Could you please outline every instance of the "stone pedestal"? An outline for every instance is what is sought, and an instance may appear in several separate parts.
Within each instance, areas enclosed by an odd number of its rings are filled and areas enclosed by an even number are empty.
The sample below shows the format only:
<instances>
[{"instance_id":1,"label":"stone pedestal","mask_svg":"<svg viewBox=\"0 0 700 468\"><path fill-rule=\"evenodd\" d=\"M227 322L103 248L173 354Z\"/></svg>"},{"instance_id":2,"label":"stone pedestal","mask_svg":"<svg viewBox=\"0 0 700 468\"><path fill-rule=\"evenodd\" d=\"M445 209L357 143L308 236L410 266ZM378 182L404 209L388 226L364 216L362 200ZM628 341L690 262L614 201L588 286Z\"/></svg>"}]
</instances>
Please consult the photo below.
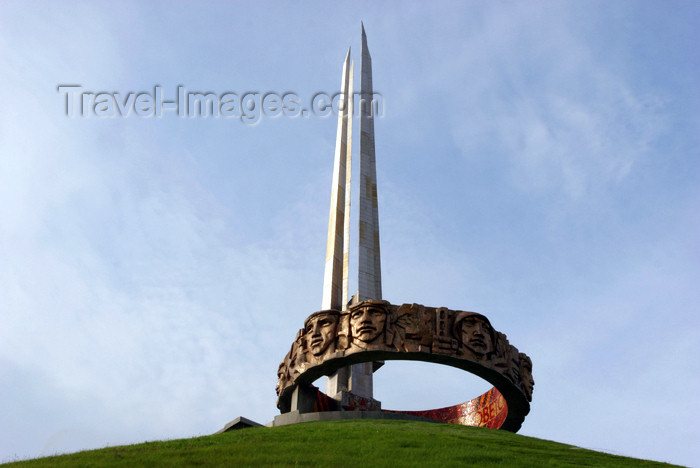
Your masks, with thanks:
<instances>
[{"instance_id":1,"label":"stone pedestal","mask_svg":"<svg viewBox=\"0 0 700 468\"><path fill-rule=\"evenodd\" d=\"M291 400L291 411L297 411L300 413L307 413L314 412L314 407L317 391L318 388L298 385L293 392Z\"/></svg>"}]
</instances>

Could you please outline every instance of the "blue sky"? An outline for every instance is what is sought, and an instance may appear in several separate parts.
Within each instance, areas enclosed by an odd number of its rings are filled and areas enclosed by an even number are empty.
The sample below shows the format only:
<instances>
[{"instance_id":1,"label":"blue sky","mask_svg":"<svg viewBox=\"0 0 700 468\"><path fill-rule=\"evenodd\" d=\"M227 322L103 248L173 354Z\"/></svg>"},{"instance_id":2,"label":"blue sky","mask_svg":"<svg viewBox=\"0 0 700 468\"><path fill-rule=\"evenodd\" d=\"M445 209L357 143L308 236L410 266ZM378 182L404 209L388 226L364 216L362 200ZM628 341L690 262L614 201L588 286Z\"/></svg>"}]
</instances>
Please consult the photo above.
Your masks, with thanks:
<instances>
[{"instance_id":1,"label":"blue sky","mask_svg":"<svg viewBox=\"0 0 700 468\"><path fill-rule=\"evenodd\" d=\"M700 466L694 416L700 413L699 324L700 280L700 95L698 91L700 3L688 1L612 2L540 2L360 3L74 3L9 2L0 6L0 99L0 461L127 443L213 433L239 414L264 423L274 418L276 368L306 316L320 307L336 120L331 117L262 118L255 126L224 118L127 118L67 117L58 84L77 84L91 92L151 92L157 84L172 98L179 84L196 91L297 93L304 101L315 93L338 91L342 62L350 45L359 68L360 20L364 21L373 59L375 90L383 96L386 114L375 122L384 295L392 303L412 302L481 312L520 349L532 357L535 386L532 409L520 433L620 454ZM391 362L375 375L375 395L389 409L423 409L459 403L487 388L479 379L445 367Z\"/></svg>"}]
</instances>

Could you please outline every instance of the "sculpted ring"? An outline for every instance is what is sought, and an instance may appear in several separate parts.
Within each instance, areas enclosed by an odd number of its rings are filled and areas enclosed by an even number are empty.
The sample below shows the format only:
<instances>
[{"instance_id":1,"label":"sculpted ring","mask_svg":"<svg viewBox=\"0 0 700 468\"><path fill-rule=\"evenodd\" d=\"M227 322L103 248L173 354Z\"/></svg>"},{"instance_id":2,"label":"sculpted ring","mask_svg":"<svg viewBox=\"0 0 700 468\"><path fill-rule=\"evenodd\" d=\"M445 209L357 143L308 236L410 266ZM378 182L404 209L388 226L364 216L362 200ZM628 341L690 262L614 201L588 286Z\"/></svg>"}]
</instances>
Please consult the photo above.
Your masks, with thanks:
<instances>
[{"instance_id":1,"label":"sculpted ring","mask_svg":"<svg viewBox=\"0 0 700 468\"><path fill-rule=\"evenodd\" d=\"M277 406L283 414L293 411L304 413L330 411L380 411L393 414L400 413L451 423L502 429L516 432L521 426L530 408L534 384L531 359L508 342L506 335L495 330L487 318L479 313L422 306L418 304L393 305L386 301L371 300L354 304L347 311L325 310L309 315L279 367L277 389L278 399ZM387 360L416 360L447 365L467 371L481 377L495 387L475 399L450 407L421 411L399 411L381 410L381 402L355 394L351 387L334 395L326 395L311 385L317 379L356 364L366 363L376 369Z\"/></svg>"}]
</instances>

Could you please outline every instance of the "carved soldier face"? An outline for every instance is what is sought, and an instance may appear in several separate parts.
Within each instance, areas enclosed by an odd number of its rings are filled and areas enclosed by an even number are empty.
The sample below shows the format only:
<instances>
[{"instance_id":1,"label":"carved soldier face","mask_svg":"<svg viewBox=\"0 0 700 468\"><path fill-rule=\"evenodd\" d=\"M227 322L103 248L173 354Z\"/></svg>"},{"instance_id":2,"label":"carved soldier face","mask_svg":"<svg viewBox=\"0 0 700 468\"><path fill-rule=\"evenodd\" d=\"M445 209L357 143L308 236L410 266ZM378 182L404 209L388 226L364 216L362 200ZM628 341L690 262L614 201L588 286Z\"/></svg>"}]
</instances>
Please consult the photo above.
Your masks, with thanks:
<instances>
[{"instance_id":1,"label":"carved soldier face","mask_svg":"<svg viewBox=\"0 0 700 468\"><path fill-rule=\"evenodd\" d=\"M519 359L521 374L522 381L525 388L525 393L529 400L531 400L534 387L534 379L532 376L532 364L531 359L526 355L520 352Z\"/></svg>"},{"instance_id":2,"label":"carved soldier face","mask_svg":"<svg viewBox=\"0 0 700 468\"><path fill-rule=\"evenodd\" d=\"M276 385L276 391L277 395L280 395L282 388L283 383L283 379L285 372L285 363L284 361L279 365L277 373L278 377L278 381Z\"/></svg>"},{"instance_id":3,"label":"carved soldier face","mask_svg":"<svg viewBox=\"0 0 700 468\"><path fill-rule=\"evenodd\" d=\"M461 340L463 344L477 356L481 356L492 352L494 348L492 337L491 326L483 319L477 315L471 315L462 320L461 327Z\"/></svg>"},{"instance_id":4,"label":"carved soldier face","mask_svg":"<svg viewBox=\"0 0 700 468\"><path fill-rule=\"evenodd\" d=\"M350 315L350 325L352 337L366 343L372 342L382 334L384 330L386 319L386 311L382 308L370 305L353 310Z\"/></svg>"},{"instance_id":5,"label":"carved soldier face","mask_svg":"<svg viewBox=\"0 0 700 468\"><path fill-rule=\"evenodd\" d=\"M335 340L338 321L338 314L319 314L309 319L307 323L305 331L306 347L314 356L318 356L324 353Z\"/></svg>"}]
</instances>

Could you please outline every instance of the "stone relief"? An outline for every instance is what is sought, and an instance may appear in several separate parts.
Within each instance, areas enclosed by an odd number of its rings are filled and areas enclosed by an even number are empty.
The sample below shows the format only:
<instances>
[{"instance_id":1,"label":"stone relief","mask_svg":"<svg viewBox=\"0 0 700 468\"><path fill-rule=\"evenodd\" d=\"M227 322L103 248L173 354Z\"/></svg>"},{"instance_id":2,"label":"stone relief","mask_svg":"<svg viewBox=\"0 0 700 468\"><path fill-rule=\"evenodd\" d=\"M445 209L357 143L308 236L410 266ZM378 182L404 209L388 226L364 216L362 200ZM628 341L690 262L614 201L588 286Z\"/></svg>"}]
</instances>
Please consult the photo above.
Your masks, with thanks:
<instances>
[{"instance_id":1,"label":"stone relief","mask_svg":"<svg viewBox=\"0 0 700 468\"><path fill-rule=\"evenodd\" d=\"M509 343L506 335L495 330L488 319L481 314L444 308L434 308L416 304L393 305L386 301L373 300L361 302L350 307L348 311L324 310L311 314L304 323L304 329L300 330L278 370L277 395L281 395L285 388L294 384L296 377L310 367L320 364L326 360L364 351L378 350L442 354L473 361L499 372L519 388L530 402L534 385L531 359Z\"/></svg>"},{"instance_id":2,"label":"stone relief","mask_svg":"<svg viewBox=\"0 0 700 468\"><path fill-rule=\"evenodd\" d=\"M454 318L453 331L453 336L460 342L458 354L474 360L482 360L491 356L495 350L495 331L486 317L480 314L472 312L458 312Z\"/></svg>"},{"instance_id":3,"label":"stone relief","mask_svg":"<svg viewBox=\"0 0 700 468\"><path fill-rule=\"evenodd\" d=\"M532 374L532 362L529 356L523 353L519 353L520 374L522 379L521 381L523 385L522 388L525 392L528 401L532 401L532 395L534 387L534 380Z\"/></svg>"},{"instance_id":4,"label":"stone relief","mask_svg":"<svg viewBox=\"0 0 700 468\"><path fill-rule=\"evenodd\" d=\"M379 338L386 337L387 327L391 323L388 318L389 312L389 303L385 301L364 301L350 308L348 312L350 348L352 350L381 349L385 347L385 341Z\"/></svg>"},{"instance_id":5,"label":"stone relief","mask_svg":"<svg viewBox=\"0 0 700 468\"><path fill-rule=\"evenodd\" d=\"M338 327L340 312L336 310L324 310L315 313L308 317L304 324L304 349L308 362L322 362L323 355L335 352Z\"/></svg>"}]
</instances>

